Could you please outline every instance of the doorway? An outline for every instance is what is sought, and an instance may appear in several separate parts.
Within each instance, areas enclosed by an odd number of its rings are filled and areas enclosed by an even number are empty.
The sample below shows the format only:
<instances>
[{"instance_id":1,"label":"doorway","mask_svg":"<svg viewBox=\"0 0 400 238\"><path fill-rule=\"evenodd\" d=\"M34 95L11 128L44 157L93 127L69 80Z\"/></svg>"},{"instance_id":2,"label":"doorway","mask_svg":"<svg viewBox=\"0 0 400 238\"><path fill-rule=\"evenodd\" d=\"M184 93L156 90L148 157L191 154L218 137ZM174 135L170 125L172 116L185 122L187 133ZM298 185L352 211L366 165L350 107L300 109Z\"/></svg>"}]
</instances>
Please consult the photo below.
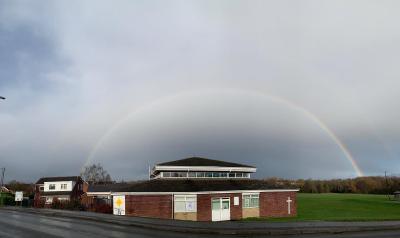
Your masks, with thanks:
<instances>
[{"instance_id":1,"label":"doorway","mask_svg":"<svg viewBox=\"0 0 400 238\"><path fill-rule=\"evenodd\" d=\"M212 221L221 221L230 220L230 198L212 198Z\"/></svg>"}]
</instances>

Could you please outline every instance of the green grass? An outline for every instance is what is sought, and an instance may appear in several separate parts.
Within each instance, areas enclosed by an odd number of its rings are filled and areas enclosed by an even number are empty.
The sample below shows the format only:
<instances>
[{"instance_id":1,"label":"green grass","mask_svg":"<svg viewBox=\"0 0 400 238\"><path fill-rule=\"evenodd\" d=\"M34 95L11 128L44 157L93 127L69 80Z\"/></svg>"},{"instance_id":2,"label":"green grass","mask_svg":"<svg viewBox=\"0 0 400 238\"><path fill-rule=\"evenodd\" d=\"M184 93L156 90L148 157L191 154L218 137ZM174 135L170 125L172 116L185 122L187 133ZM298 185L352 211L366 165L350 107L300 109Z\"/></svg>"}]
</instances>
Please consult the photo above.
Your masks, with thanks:
<instances>
[{"instance_id":1,"label":"green grass","mask_svg":"<svg viewBox=\"0 0 400 238\"><path fill-rule=\"evenodd\" d=\"M388 200L387 196L383 195L348 194L334 194L330 193L326 194L310 194L298 193L298 216L294 218L248 218L244 220L257 220L280 221L362 221L393 220L400 220L400 202L392 201Z\"/></svg>"}]
</instances>

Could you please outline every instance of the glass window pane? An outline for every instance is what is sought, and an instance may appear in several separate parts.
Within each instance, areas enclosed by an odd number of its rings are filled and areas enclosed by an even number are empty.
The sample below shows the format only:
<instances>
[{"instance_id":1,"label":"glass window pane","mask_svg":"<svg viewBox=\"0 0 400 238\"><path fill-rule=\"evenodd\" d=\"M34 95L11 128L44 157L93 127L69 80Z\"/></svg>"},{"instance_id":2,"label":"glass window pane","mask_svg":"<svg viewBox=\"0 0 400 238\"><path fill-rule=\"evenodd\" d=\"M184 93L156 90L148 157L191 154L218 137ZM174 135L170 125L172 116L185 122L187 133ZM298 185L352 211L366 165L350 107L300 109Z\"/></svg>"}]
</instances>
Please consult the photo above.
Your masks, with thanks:
<instances>
[{"instance_id":1,"label":"glass window pane","mask_svg":"<svg viewBox=\"0 0 400 238\"><path fill-rule=\"evenodd\" d=\"M242 177L242 173L236 173L236 177L242 178L240 177Z\"/></svg>"},{"instance_id":2,"label":"glass window pane","mask_svg":"<svg viewBox=\"0 0 400 238\"><path fill-rule=\"evenodd\" d=\"M229 209L229 201L224 200L223 202L222 200L222 208L225 209Z\"/></svg>"},{"instance_id":3,"label":"glass window pane","mask_svg":"<svg viewBox=\"0 0 400 238\"><path fill-rule=\"evenodd\" d=\"M258 207L259 205L259 198L257 197L252 197L251 199L250 206L253 207Z\"/></svg>"},{"instance_id":4,"label":"glass window pane","mask_svg":"<svg viewBox=\"0 0 400 238\"><path fill-rule=\"evenodd\" d=\"M212 203L212 210L220 210L221 206L220 205L220 200L219 199L217 200L213 200Z\"/></svg>"},{"instance_id":5,"label":"glass window pane","mask_svg":"<svg viewBox=\"0 0 400 238\"><path fill-rule=\"evenodd\" d=\"M198 177L205 177L205 173L203 172L197 172L196 175Z\"/></svg>"},{"instance_id":6,"label":"glass window pane","mask_svg":"<svg viewBox=\"0 0 400 238\"><path fill-rule=\"evenodd\" d=\"M213 175L213 177L220 177L220 173L218 172L214 172Z\"/></svg>"},{"instance_id":7,"label":"glass window pane","mask_svg":"<svg viewBox=\"0 0 400 238\"><path fill-rule=\"evenodd\" d=\"M194 201L187 201L186 204L186 211L189 212L195 212L196 210L196 202Z\"/></svg>"},{"instance_id":8,"label":"glass window pane","mask_svg":"<svg viewBox=\"0 0 400 238\"><path fill-rule=\"evenodd\" d=\"M212 173L210 172L206 172L205 175L205 177L212 177Z\"/></svg>"},{"instance_id":9,"label":"glass window pane","mask_svg":"<svg viewBox=\"0 0 400 238\"><path fill-rule=\"evenodd\" d=\"M185 212L186 208L185 203L184 201L176 201L175 204L175 212Z\"/></svg>"},{"instance_id":10,"label":"glass window pane","mask_svg":"<svg viewBox=\"0 0 400 238\"><path fill-rule=\"evenodd\" d=\"M196 177L196 173L194 172L189 172L188 175L188 177Z\"/></svg>"},{"instance_id":11,"label":"glass window pane","mask_svg":"<svg viewBox=\"0 0 400 238\"><path fill-rule=\"evenodd\" d=\"M179 177L179 173L177 172L171 172L171 177Z\"/></svg>"},{"instance_id":12,"label":"glass window pane","mask_svg":"<svg viewBox=\"0 0 400 238\"><path fill-rule=\"evenodd\" d=\"M229 177L232 178L233 177L234 178L235 177L235 173L229 173Z\"/></svg>"},{"instance_id":13,"label":"glass window pane","mask_svg":"<svg viewBox=\"0 0 400 238\"><path fill-rule=\"evenodd\" d=\"M227 177L227 173L223 172L219 174L221 175L219 176L223 177Z\"/></svg>"},{"instance_id":14,"label":"glass window pane","mask_svg":"<svg viewBox=\"0 0 400 238\"><path fill-rule=\"evenodd\" d=\"M171 172L163 172L163 177L171 177Z\"/></svg>"}]
</instances>

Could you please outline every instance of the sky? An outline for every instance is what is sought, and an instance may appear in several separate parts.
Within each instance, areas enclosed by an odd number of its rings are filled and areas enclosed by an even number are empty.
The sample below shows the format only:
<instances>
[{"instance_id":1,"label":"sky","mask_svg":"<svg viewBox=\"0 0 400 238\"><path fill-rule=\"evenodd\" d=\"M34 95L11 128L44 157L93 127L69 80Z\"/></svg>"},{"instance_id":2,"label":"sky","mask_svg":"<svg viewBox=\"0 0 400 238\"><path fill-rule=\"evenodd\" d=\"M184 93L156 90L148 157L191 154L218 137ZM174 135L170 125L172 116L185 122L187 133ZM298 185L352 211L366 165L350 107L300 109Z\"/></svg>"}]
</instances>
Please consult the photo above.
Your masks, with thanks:
<instances>
[{"instance_id":1,"label":"sky","mask_svg":"<svg viewBox=\"0 0 400 238\"><path fill-rule=\"evenodd\" d=\"M41 177L78 175L84 166L100 162L116 181L147 179L149 167L156 163L196 156L247 164L258 167L256 178L272 177L291 178L343 178L400 173L400 66L400 28L399 1L374 1L355 0L321 1L247 1L223 0L195 1L191 0L173 1L38 1L0 0L0 95L8 98L0 102L0 167L6 167L6 181L15 180L33 182Z\"/></svg>"}]
</instances>

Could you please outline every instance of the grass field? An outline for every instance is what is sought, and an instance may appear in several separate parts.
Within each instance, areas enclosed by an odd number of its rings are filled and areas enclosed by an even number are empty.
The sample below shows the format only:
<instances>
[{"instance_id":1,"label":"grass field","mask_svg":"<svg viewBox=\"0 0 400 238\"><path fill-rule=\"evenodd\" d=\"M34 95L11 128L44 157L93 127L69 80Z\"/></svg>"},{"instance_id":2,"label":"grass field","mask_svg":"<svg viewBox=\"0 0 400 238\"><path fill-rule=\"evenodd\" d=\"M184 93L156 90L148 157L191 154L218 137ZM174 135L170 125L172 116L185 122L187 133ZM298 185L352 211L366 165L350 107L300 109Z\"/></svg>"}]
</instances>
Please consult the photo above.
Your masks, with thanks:
<instances>
[{"instance_id":1,"label":"grass field","mask_svg":"<svg viewBox=\"0 0 400 238\"><path fill-rule=\"evenodd\" d=\"M400 220L400 202L389 201L386 195L346 194L310 194L298 193L298 216L295 218L250 218L246 220L258 220L281 221L309 221L313 220L336 221L362 221L385 220Z\"/></svg>"}]
</instances>

